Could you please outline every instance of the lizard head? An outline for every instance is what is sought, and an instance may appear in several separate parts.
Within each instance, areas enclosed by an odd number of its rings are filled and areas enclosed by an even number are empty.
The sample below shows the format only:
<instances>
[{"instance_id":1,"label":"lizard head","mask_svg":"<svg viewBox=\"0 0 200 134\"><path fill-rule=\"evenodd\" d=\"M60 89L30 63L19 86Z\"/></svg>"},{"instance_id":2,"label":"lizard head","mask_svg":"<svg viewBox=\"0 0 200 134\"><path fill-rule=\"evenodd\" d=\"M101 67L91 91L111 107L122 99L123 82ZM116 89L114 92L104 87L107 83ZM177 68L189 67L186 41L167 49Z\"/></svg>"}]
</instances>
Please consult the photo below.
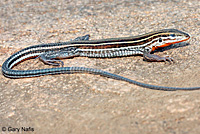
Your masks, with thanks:
<instances>
[{"instance_id":1,"label":"lizard head","mask_svg":"<svg viewBox=\"0 0 200 134\"><path fill-rule=\"evenodd\" d=\"M176 29L166 29L162 30L156 32L158 33L154 35L156 36L154 40L156 41L153 43L152 44L152 51L156 50L155 49L164 47L168 46L172 44L178 43L188 40L190 37L190 35L184 32L180 31Z\"/></svg>"}]
</instances>

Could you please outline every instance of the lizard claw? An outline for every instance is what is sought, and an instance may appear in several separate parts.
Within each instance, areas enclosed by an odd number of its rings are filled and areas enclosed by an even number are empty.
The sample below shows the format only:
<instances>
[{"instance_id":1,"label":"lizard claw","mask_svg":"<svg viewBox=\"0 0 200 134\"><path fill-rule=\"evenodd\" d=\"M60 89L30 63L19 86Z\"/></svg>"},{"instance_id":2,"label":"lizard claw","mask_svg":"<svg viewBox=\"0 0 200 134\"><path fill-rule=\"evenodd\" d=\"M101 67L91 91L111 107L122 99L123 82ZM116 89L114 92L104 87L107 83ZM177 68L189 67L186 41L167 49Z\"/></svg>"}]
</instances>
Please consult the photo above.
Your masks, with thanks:
<instances>
[{"instance_id":1,"label":"lizard claw","mask_svg":"<svg viewBox=\"0 0 200 134\"><path fill-rule=\"evenodd\" d=\"M53 60L45 60L44 62L49 65L58 66L62 66L63 68L64 64L63 61L59 60L51 59Z\"/></svg>"},{"instance_id":2,"label":"lizard claw","mask_svg":"<svg viewBox=\"0 0 200 134\"><path fill-rule=\"evenodd\" d=\"M164 57L163 58L164 62L166 63L167 60L170 64L174 62L174 59L168 56Z\"/></svg>"}]
</instances>

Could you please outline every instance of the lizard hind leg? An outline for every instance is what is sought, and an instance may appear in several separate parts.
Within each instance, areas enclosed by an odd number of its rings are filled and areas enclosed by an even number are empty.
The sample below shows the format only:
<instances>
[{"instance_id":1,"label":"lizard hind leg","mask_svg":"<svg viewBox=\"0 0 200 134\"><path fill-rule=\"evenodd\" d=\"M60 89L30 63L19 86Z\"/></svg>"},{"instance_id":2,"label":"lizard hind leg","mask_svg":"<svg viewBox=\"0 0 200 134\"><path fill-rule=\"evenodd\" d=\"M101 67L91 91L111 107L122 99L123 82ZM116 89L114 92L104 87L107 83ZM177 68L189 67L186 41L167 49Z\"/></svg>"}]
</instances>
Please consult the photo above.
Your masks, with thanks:
<instances>
[{"instance_id":1,"label":"lizard hind leg","mask_svg":"<svg viewBox=\"0 0 200 134\"><path fill-rule=\"evenodd\" d=\"M46 64L56 66L62 66L63 67L64 66L64 62L59 59L52 57L51 57L46 54L41 54L43 55L38 56L40 60Z\"/></svg>"},{"instance_id":2,"label":"lizard hind leg","mask_svg":"<svg viewBox=\"0 0 200 134\"><path fill-rule=\"evenodd\" d=\"M36 56L36 60L38 58L43 62L46 64L56 66L62 66L62 67L64 66L64 62L59 59L68 58L69 58L77 56L79 56L79 54L76 47L68 47L63 49L62 49L58 51L50 51L42 54L37 57ZM78 37L71 41L84 41L89 40L90 35L88 33L87 35L83 35L85 36Z\"/></svg>"},{"instance_id":3,"label":"lizard hind leg","mask_svg":"<svg viewBox=\"0 0 200 134\"><path fill-rule=\"evenodd\" d=\"M62 67L64 66L64 62L59 59L72 58L78 56L79 56L79 52L78 52L76 47L66 47L68 48L64 48L58 51L50 51L42 54L37 57L46 64L56 66L62 66Z\"/></svg>"}]
</instances>

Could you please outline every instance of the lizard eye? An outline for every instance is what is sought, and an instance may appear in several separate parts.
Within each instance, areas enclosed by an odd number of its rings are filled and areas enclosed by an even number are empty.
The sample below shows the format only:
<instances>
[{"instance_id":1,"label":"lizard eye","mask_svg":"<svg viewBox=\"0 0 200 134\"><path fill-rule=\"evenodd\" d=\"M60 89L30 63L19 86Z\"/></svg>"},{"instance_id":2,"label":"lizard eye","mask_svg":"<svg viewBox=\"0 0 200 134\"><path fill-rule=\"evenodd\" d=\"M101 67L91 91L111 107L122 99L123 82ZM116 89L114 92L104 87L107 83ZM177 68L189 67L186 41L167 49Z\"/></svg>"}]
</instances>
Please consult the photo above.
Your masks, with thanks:
<instances>
[{"instance_id":1,"label":"lizard eye","mask_svg":"<svg viewBox=\"0 0 200 134\"><path fill-rule=\"evenodd\" d=\"M175 37L175 34L170 34L171 37Z\"/></svg>"},{"instance_id":2,"label":"lizard eye","mask_svg":"<svg viewBox=\"0 0 200 134\"><path fill-rule=\"evenodd\" d=\"M159 42L162 42L162 38L159 38Z\"/></svg>"}]
</instances>

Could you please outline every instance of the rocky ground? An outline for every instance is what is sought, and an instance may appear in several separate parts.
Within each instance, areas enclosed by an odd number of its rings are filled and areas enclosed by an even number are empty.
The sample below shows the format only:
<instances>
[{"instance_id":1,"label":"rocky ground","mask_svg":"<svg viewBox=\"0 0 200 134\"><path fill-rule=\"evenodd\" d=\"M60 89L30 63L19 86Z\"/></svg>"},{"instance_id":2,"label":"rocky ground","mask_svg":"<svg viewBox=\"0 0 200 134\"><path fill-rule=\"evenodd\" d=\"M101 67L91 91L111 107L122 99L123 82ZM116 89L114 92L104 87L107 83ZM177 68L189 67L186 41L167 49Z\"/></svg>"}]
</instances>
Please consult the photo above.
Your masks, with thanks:
<instances>
[{"instance_id":1,"label":"rocky ground","mask_svg":"<svg viewBox=\"0 0 200 134\"><path fill-rule=\"evenodd\" d=\"M152 62L145 62L141 56L136 56L107 59L100 59L81 57L63 60L66 66L78 66L95 68L100 69L124 76L134 80L146 83L165 86L187 87L200 86L200 0L138 0L133 1L123 0L98 0L94 1L90 0L54 0L50 1L40 0L34 1L8 0L4 0L0 2L0 67L9 56L23 48L37 44L67 41L86 34L90 34L92 39L96 39L131 36L166 28L175 28L186 32L191 35L191 39L185 43L177 44L170 48L165 50L154 53L161 56L168 55L176 60L173 64ZM90 74L74 74L52 75L34 78L18 79L13 79L5 78L0 72L0 133L5 129L8 131L18 131L13 128L20 128L19 132L28 131L34 131L34 133L85 133L89 134L126 133L131 133L190 134L200 134L200 91L158 91L144 88L124 82ZM29 69L50 68L37 59L32 59L21 63L14 69L21 69L25 70Z\"/></svg>"}]
</instances>

